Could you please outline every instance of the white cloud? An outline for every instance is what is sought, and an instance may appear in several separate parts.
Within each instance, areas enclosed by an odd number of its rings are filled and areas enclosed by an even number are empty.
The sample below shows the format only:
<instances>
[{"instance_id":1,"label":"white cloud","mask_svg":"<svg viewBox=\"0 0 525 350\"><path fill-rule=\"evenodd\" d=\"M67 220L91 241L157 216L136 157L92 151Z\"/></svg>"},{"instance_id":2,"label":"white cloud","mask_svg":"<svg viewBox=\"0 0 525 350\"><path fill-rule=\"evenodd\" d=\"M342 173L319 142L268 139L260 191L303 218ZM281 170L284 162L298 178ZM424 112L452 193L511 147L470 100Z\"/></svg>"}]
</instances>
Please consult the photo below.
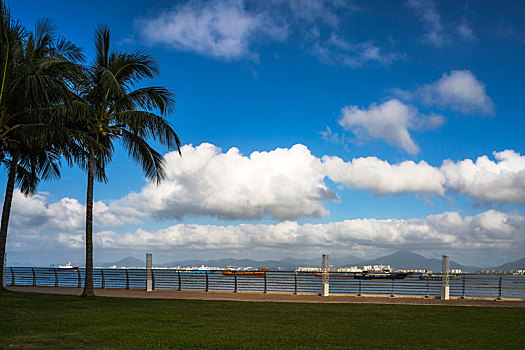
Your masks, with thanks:
<instances>
[{"instance_id":1,"label":"white cloud","mask_svg":"<svg viewBox=\"0 0 525 350\"><path fill-rule=\"evenodd\" d=\"M443 45L444 41L443 32L444 28L441 22L440 16L436 9L435 4L433 0L408 0L407 5L416 11L425 28L426 32L426 38L429 42L438 47Z\"/></svg>"},{"instance_id":2,"label":"white cloud","mask_svg":"<svg viewBox=\"0 0 525 350\"><path fill-rule=\"evenodd\" d=\"M409 129L413 130L435 128L439 126L443 123L444 117L437 115L433 115L429 116L421 115L415 107L407 105L396 99L392 99L379 105L375 104L371 104L367 109L362 109L357 106L347 106L342 109L342 117L339 122L345 129L353 132L359 140L365 140L369 138L376 139L381 139L389 144L403 149L409 153L414 154L419 152L419 148L410 135Z\"/></svg>"},{"instance_id":3,"label":"white cloud","mask_svg":"<svg viewBox=\"0 0 525 350\"><path fill-rule=\"evenodd\" d=\"M339 18L336 11L335 12L331 6L338 7L336 3L331 1L315 0L289 0L285 1L291 10L292 16L301 22L305 22L311 24L317 21L322 21L333 27L337 26L339 22Z\"/></svg>"},{"instance_id":4,"label":"white cloud","mask_svg":"<svg viewBox=\"0 0 525 350\"><path fill-rule=\"evenodd\" d=\"M491 160L486 156L481 156L475 161L468 159L455 162L450 160L445 160L440 168L432 166L424 161L417 163L410 161L405 161L398 164L392 164L374 157L358 158L345 162L338 157L325 156L322 158L326 176L336 183L341 183L352 189L366 189L382 195L402 192L433 193L443 195L448 192L457 192L467 195L472 198L486 202L493 202L525 204L525 157L512 150L506 150L501 152L493 152L496 161Z\"/></svg>"},{"instance_id":5,"label":"white cloud","mask_svg":"<svg viewBox=\"0 0 525 350\"><path fill-rule=\"evenodd\" d=\"M469 25L463 21L462 23L458 25L457 30L458 34L462 39L470 41L474 41L477 39Z\"/></svg>"},{"instance_id":6,"label":"white cloud","mask_svg":"<svg viewBox=\"0 0 525 350\"><path fill-rule=\"evenodd\" d=\"M49 202L48 198L42 194L26 197L17 189L15 189L12 206L11 214L10 227L18 231L24 230L33 232L52 231L77 231L85 229L85 206L76 199L66 197L61 199L57 202ZM94 203L94 225L101 227L121 226L126 223L137 223L136 219L123 217L112 212L104 202L98 201Z\"/></svg>"},{"instance_id":7,"label":"white cloud","mask_svg":"<svg viewBox=\"0 0 525 350\"><path fill-rule=\"evenodd\" d=\"M460 193L482 202L525 204L525 157L512 150L494 152L494 161L483 155L475 160L466 159L458 161L445 160L441 167L431 166L426 161L391 163L374 157L356 158L346 162L335 156L314 157L305 146L301 145L265 152L254 152L248 156L243 156L235 147L224 153L217 147L207 143L196 147L184 145L182 158L175 153L166 154L167 178L159 187L152 183L145 185L139 193L131 193L120 199L109 203L95 202L95 224L99 229L140 223L139 218L174 219L190 216L206 216L237 220L249 220L267 218L282 220L293 220L304 217L318 217L329 215L324 202L338 200L337 196L325 183L327 178L350 189L368 190L380 195L403 193L434 194ZM85 224L85 206L74 198L63 198L56 202L51 202L46 195L40 194L25 198L17 189L14 196L10 226L15 235L26 234L31 236L43 232L83 232Z\"/></svg>"},{"instance_id":8,"label":"white cloud","mask_svg":"<svg viewBox=\"0 0 525 350\"><path fill-rule=\"evenodd\" d=\"M386 53L371 41L367 41L355 44L349 42L334 33L325 41L316 41L310 50L311 54L319 59L323 63L345 66L353 68L360 67L367 63L389 64L400 57L395 53Z\"/></svg>"},{"instance_id":9,"label":"white cloud","mask_svg":"<svg viewBox=\"0 0 525 350\"><path fill-rule=\"evenodd\" d=\"M276 23L264 13L249 13L245 8L244 1L213 1L205 2L199 5L190 3L180 3L171 11L150 19L144 19L137 21L137 26L144 38L151 44L162 43L170 45L180 50L191 51L201 54L224 59L237 59L248 56L255 56L250 50L251 45L254 41L266 38L273 40L284 40L288 34L287 27Z\"/></svg>"},{"instance_id":10,"label":"white cloud","mask_svg":"<svg viewBox=\"0 0 525 350\"><path fill-rule=\"evenodd\" d=\"M447 74L443 74L442 78L435 82L424 86L418 89L416 93L422 98L423 102L429 105L436 105L444 107L448 107L466 114L471 113L480 112L486 114L490 114L494 112L494 103L486 93L485 85L480 81L476 77L473 73L467 70L455 70Z\"/></svg>"},{"instance_id":11,"label":"white cloud","mask_svg":"<svg viewBox=\"0 0 525 350\"><path fill-rule=\"evenodd\" d=\"M399 164L391 164L375 157L357 158L345 163L341 158L324 156L323 161L326 175L333 181L344 184L347 188L367 189L379 194L386 194L403 192L436 193L443 195L444 191L445 178L437 168L431 166L423 160L418 163L411 161L405 161Z\"/></svg>"},{"instance_id":12,"label":"white cloud","mask_svg":"<svg viewBox=\"0 0 525 350\"><path fill-rule=\"evenodd\" d=\"M195 251L210 250L235 250L247 253L255 249L268 249L295 250L312 249L317 251L321 248L345 251L358 247L362 249L427 249L431 247L436 250L451 249L514 249L525 246L525 218L517 214L490 210L474 216L461 217L457 212L447 212L435 215L430 215L424 219L359 219L319 224L306 224L300 225L296 222L288 221L270 225L256 224L243 224L226 226L187 224L179 224L155 231L148 231L140 229L133 233L120 234L110 231L95 233L94 240L96 248L118 249L128 251L136 249L144 249L164 251L185 250ZM82 237L74 235L61 235L57 240L71 248L78 248L78 242Z\"/></svg>"},{"instance_id":13,"label":"white cloud","mask_svg":"<svg viewBox=\"0 0 525 350\"><path fill-rule=\"evenodd\" d=\"M111 205L113 210L138 216L152 216L160 219L173 218L180 218L187 215L206 215L230 219L259 219L267 216L276 219L293 219L301 217L319 217L329 214L323 205L324 201L337 200L337 196L325 186L321 160L314 157L304 145L296 145L288 149L278 149L267 152L254 152L249 156L243 156L236 147L224 153L216 146L209 144L202 144L196 147L189 145L182 148L182 159L175 151L166 155L167 169L167 177L161 185L151 184L144 187L140 193L132 193Z\"/></svg>"},{"instance_id":14,"label":"white cloud","mask_svg":"<svg viewBox=\"0 0 525 350\"><path fill-rule=\"evenodd\" d=\"M400 57L397 53L385 52L371 40L353 44L334 34L344 15L357 9L350 1L298 0L287 1L281 0L257 1L253 2L245 0L212 0L203 2L181 2L172 9L151 18L142 18L136 21L136 28L148 44L166 44L176 49L227 60L236 60L247 57L257 59L258 55L253 49L253 44L266 41L273 42L285 41L289 36L300 40L303 47L325 64L335 64L355 68L369 62L373 63L388 64ZM321 34L326 31L327 40L320 40Z\"/></svg>"},{"instance_id":15,"label":"white cloud","mask_svg":"<svg viewBox=\"0 0 525 350\"><path fill-rule=\"evenodd\" d=\"M167 166L167 179L160 185L148 184L138 193L131 193L110 205L110 212L126 217L151 217L159 219L179 219L185 216L208 216L239 220L270 218L281 220L294 219L302 217L319 217L329 214L324 205L326 201L337 200L337 195L324 184L326 177L349 188L368 190L380 195L406 192L444 194L450 191L463 193L475 199L490 202L525 203L525 158L511 150L495 153L497 163L481 156L475 164L469 159L458 162L444 161L441 167L432 166L424 161L417 162L407 161L395 164L373 157L359 158L346 162L339 158L326 156L320 159L312 155L306 147L300 144L287 149L278 149L267 152L254 152L248 156L243 156L235 147L224 153L218 147L208 144L197 146L184 146L182 159L175 153L166 154Z\"/></svg>"},{"instance_id":16,"label":"white cloud","mask_svg":"<svg viewBox=\"0 0 525 350\"><path fill-rule=\"evenodd\" d=\"M525 157L512 150L508 150L500 152L494 152L493 154L497 162L491 160L486 156L478 157L475 162L469 159L456 162L446 160L441 167L441 171L447 179L447 185L450 189L487 202L504 202L517 203L521 204L525 203Z\"/></svg>"}]
</instances>

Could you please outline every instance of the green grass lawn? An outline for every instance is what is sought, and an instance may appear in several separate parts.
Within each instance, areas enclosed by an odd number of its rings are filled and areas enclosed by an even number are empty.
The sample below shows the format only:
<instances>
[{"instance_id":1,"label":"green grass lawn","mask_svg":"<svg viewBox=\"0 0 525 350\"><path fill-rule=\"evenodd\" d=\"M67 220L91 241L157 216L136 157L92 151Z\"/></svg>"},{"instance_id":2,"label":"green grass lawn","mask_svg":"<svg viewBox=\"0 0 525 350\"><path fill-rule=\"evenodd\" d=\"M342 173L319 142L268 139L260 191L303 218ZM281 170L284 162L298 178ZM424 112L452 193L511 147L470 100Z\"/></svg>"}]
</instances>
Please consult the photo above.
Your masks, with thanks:
<instances>
[{"instance_id":1,"label":"green grass lawn","mask_svg":"<svg viewBox=\"0 0 525 350\"><path fill-rule=\"evenodd\" d=\"M73 296L38 294L15 292L0 292L0 348L60 348L64 349L93 348L124 348L231 349L238 348L261 349L364 348L409 348L416 349L433 348L472 349L484 348L513 349L522 348L525 343L525 308L501 308L357 304L323 304L179 300L135 299L96 297L88 300Z\"/></svg>"}]
</instances>

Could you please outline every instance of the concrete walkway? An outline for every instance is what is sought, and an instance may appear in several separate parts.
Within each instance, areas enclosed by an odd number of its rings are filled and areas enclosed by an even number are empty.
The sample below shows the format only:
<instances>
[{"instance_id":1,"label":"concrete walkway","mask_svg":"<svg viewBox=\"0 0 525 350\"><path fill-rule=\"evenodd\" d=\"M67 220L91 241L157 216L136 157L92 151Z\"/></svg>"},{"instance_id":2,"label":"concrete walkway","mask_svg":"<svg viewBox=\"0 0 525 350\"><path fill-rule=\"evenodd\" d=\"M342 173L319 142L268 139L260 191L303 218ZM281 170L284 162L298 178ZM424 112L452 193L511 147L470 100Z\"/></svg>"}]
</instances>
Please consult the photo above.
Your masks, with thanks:
<instances>
[{"instance_id":1,"label":"concrete walkway","mask_svg":"<svg viewBox=\"0 0 525 350\"><path fill-rule=\"evenodd\" d=\"M310 294L302 294L296 295L292 294L270 293L269 294L244 292L239 293L225 292L181 291L167 290L156 290L151 292L147 292L143 290L109 289L95 289L96 296L115 297L142 298L173 299L216 300L241 301L270 302L292 302L315 303L358 303L391 304L432 305L469 306L502 307L525 307L525 300L505 300L483 299L461 299L455 298L447 301L435 298L413 297L407 297L399 296L395 297L379 296L333 295L327 297L323 297ZM7 289L14 291L71 295L81 295L83 288L14 286Z\"/></svg>"}]
</instances>

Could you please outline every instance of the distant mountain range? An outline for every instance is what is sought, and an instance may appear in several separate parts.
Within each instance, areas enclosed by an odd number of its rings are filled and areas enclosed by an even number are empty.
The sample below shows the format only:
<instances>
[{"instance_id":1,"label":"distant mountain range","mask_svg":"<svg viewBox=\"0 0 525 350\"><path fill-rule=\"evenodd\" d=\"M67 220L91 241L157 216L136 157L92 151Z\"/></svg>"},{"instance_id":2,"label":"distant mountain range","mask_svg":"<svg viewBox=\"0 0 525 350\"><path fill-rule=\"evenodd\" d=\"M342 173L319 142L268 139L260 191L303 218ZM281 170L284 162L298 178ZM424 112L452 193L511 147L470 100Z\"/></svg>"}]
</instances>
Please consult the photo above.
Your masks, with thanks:
<instances>
[{"instance_id":1,"label":"distant mountain range","mask_svg":"<svg viewBox=\"0 0 525 350\"><path fill-rule=\"evenodd\" d=\"M373 265L383 264L391 266L396 269L428 269L434 271L441 271L441 259L427 258L421 255L405 250L373 259L365 260L352 256L340 258L335 257L330 259L331 266L339 267ZM287 257L281 260L268 260L260 261L248 259L238 259L192 260L177 261L161 264L157 264L153 261L155 267L185 267L202 266L225 267L231 264L237 267L258 267L262 266L271 269L293 269L299 267L319 267L321 264L321 258L307 259L299 259ZM454 261L450 261L450 269L460 269L466 272L476 270L499 270L503 271L521 269L525 269L525 258L524 258L495 267L490 267L482 268L462 265ZM133 257L128 257L115 262L103 264L102 267L110 267L115 265L117 267L145 267L145 260L138 259Z\"/></svg>"},{"instance_id":2,"label":"distant mountain range","mask_svg":"<svg viewBox=\"0 0 525 350\"><path fill-rule=\"evenodd\" d=\"M525 258L521 258L521 259L511 262L506 263L497 267L491 268L491 269L504 271L511 270L525 269Z\"/></svg>"},{"instance_id":3,"label":"distant mountain range","mask_svg":"<svg viewBox=\"0 0 525 350\"><path fill-rule=\"evenodd\" d=\"M403 250L389 255L361 262L360 265L374 265L381 264L390 265L396 269L428 269L434 271L442 271L442 259L426 258L418 254L408 251ZM450 263L450 269L460 269L463 271L471 271L477 268L470 266L465 266L451 260Z\"/></svg>"}]
</instances>

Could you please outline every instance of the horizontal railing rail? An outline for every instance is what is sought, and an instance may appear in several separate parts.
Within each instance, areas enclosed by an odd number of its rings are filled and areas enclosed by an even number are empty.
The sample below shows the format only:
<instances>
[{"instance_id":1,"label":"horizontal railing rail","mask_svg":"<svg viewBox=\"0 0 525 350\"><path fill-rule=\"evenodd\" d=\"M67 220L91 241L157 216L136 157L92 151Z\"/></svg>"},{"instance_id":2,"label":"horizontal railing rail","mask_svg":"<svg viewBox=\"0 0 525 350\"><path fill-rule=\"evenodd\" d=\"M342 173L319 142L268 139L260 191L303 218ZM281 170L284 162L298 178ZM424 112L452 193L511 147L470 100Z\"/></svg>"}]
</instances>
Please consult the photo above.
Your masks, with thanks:
<instances>
[{"instance_id":1,"label":"horizontal railing rail","mask_svg":"<svg viewBox=\"0 0 525 350\"><path fill-rule=\"evenodd\" d=\"M319 274L290 271L269 271L265 273L251 275L240 272L229 274L223 274L223 270L213 270L199 271L184 269L153 269L152 270L152 289L176 290L248 292L275 293L320 294L322 287L322 280ZM330 294L364 295L405 296L440 297L442 281L417 274L410 275L404 279L355 279L353 273L332 273L329 278ZM525 299L525 276L505 274L462 274L453 277L449 282L451 297L466 298ZM84 269L33 267L7 267L5 270L6 286L82 287L84 283ZM127 269L95 268L93 274L95 288L146 289L147 269Z\"/></svg>"}]
</instances>

